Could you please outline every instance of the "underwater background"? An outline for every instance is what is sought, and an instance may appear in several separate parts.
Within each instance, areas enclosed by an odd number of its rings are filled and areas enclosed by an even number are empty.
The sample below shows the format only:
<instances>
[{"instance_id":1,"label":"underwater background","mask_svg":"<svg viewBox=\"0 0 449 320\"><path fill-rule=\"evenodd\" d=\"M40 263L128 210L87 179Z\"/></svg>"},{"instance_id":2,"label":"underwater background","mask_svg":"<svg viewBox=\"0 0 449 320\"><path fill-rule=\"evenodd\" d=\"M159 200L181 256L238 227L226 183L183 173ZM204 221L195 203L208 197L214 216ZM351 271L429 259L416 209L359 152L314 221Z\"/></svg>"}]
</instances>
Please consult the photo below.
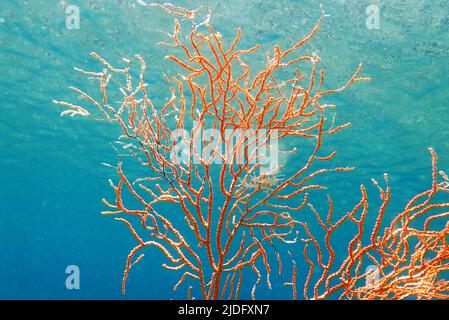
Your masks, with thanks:
<instances>
[{"instance_id":1,"label":"underwater background","mask_svg":"<svg viewBox=\"0 0 449 320\"><path fill-rule=\"evenodd\" d=\"M166 96L161 76L171 67L163 58L169 49L156 46L165 36L157 30L172 31L172 18L158 9L144 7L132 0L0 0L0 292L0 299L121 299L121 282L125 260L135 241L123 225L100 213L104 208L101 199L112 195L108 180L115 177L115 171L99 164L117 162L117 157L111 146L119 131L115 128L83 118L60 118L61 109L51 103L53 99L71 99L67 85L86 86L84 78L72 70L74 66L98 71L98 65L87 55L94 50L113 64L120 65L122 57L133 57L137 52L148 62L147 78L153 88L152 95ZM240 47L248 48L256 43L263 45L254 59L264 59L264 52L277 43L285 47L308 34L319 17L321 3L329 16L316 36L303 50L319 53L327 75L326 86L336 88L345 83L360 63L364 64L363 74L372 77L372 82L356 84L343 93L332 97L332 102L337 104L338 123L351 122L352 126L325 142L338 151L334 166L354 166L358 169L350 174L330 175L326 181L337 209L346 212L359 200L359 184L366 183L373 202L370 206L376 207L377 190L370 183L370 177L381 181L384 172L388 172L393 196L386 219L401 209L411 196L428 188L431 182L430 156L427 147L434 147L440 158L440 170L449 167L449 3L445 0L267 0L242 0L200 1L175 2L190 9L203 5L212 7L212 23L230 42L238 26L244 31ZM126 299L164 299L185 297L185 287L171 291L179 276L161 268L162 255L150 249L140 264L132 269L128 282ZM255 296L272 299L291 298L290 289L281 287L270 290L262 282ZM80 290L66 290L67 265L77 265L81 273ZM66 29L66 7L73 4L80 8L80 29ZM368 29L366 7L376 4L380 11L380 29ZM243 288L241 298L248 298L249 294Z\"/></svg>"}]
</instances>

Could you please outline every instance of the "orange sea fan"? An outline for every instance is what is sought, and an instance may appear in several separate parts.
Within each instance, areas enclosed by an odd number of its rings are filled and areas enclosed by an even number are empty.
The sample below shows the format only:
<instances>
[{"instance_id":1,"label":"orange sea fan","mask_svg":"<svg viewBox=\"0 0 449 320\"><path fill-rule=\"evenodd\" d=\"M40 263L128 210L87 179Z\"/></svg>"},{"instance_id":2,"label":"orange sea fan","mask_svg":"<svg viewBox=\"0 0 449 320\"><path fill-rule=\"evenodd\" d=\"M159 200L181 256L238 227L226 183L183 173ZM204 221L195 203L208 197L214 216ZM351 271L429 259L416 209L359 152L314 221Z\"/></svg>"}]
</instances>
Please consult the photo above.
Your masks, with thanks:
<instances>
[{"instance_id":1,"label":"orange sea fan","mask_svg":"<svg viewBox=\"0 0 449 320\"><path fill-rule=\"evenodd\" d=\"M413 197L401 213L397 214L389 225L384 226L384 232L380 233L384 217L391 197L387 174L385 177L386 187L382 189L374 179L374 183L379 189L382 204L378 212L375 224L368 229L366 223L368 212L368 200L365 187L361 186L362 198L352 211L343 216L335 223L331 222L332 208L324 221L312 207L317 220L322 227L325 234L325 246L321 245L308 229L308 224L303 224L308 237L302 241L306 242L304 253L309 266L309 273L304 288L304 294L307 299L311 290L313 299L322 299L332 297L338 297L342 299L400 299L409 298L430 299L434 298L445 299L449 297L449 282L447 278L449 267L449 255L448 237L449 227L448 216L449 202L441 201L447 197L449 192L447 175L443 171L437 172L437 155L431 147L433 176L431 188ZM341 264L336 263L335 258L336 253L330 240L332 234L345 220L357 225L358 232L348 244L348 255ZM316 261L309 259L309 247L314 247L318 254ZM319 268L320 278L312 285L311 272ZM324 252L327 252L328 262L324 263L325 257ZM362 237L370 234L369 241Z\"/></svg>"},{"instance_id":2,"label":"orange sea fan","mask_svg":"<svg viewBox=\"0 0 449 320\"><path fill-rule=\"evenodd\" d=\"M174 289L188 282L187 296L192 299L194 291L205 299L238 298L244 281L244 269L253 272L257 279L251 292L253 298L262 279L271 287L270 274L274 271L269 254L275 253L279 273L283 272L283 258L276 245L294 246L301 231L305 244L304 257L310 268L308 275L299 270L295 261L302 257L287 257L293 264L293 275L290 284L295 299L297 283L302 277L305 281L304 294L316 299L332 297L336 294L342 298L404 298L412 295L421 298L443 298L448 284L438 276L446 270L447 244L447 228L429 230L434 221L447 219L445 212L431 215L434 209L446 207L430 204L436 193L447 192L447 177L439 184L436 175L436 156L432 150L434 162L434 183L431 190L415 197L384 233L380 233L384 213L390 199L389 187L379 189L383 202L367 246L362 243L368 209L368 202L365 187L361 187L362 199L353 210L336 221L332 221L332 202L329 196L331 210L326 218L322 218L309 202L309 192L325 189L324 185L313 182L316 177L330 173L350 171L351 167L313 168L334 159L336 152L321 154L323 137L334 134L349 125L326 126L326 110L336 106L320 102L322 98L342 91L356 82L370 80L360 76L361 64L350 79L340 89L324 90L324 74L316 54L298 55L298 51L316 34L324 18L323 14L309 35L285 50L276 45L271 53L266 53L266 65L259 71L254 73L242 58L260 48L239 49L240 29L231 44L226 44L210 23L210 11L202 22L197 21L198 10L189 10L169 4L157 5L176 18L173 31L165 45L182 53L167 55L180 71L176 76L166 77L168 99L161 105L156 106L144 77L147 66L143 58L135 55L141 66L137 80L131 77L131 61L123 68L116 68L95 52L91 55L103 65L100 72L76 70L98 81L100 100L76 88L70 87L94 108L90 108L62 101L54 101L69 109L61 114L87 116L117 124L123 130L118 144L145 169L144 175L131 180L125 173L123 160L117 166L118 182L109 181L116 195L113 201L102 200L108 208L103 214L114 215L127 226L137 243L128 256L122 283L123 294L131 268L143 258L142 248L157 247L165 256L164 268L180 274L180 279ZM303 153L304 163L295 165L280 178L277 174L284 165L276 163L264 168L262 149L273 149L271 144L288 138L312 141L313 147L309 154ZM330 239L332 233L346 221L356 224L359 231L349 244L348 255L338 267ZM302 221L297 213L310 207L324 232L324 248L307 221ZM182 21L190 22L190 31L186 38L180 36ZM284 69L291 70L292 78L280 80L277 74ZM366 274L362 269L367 262L377 268ZM119 93L122 97L121 103L112 103L110 97ZM421 228L414 226L424 214L428 216ZM319 268L322 272L319 279L314 279L312 273ZM313 247L317 253L317 262L308 253ZM172 213L181 214L183 225ZM328 262L324 262L324 251L328 252Z\"/></svg>"}]
</instances>

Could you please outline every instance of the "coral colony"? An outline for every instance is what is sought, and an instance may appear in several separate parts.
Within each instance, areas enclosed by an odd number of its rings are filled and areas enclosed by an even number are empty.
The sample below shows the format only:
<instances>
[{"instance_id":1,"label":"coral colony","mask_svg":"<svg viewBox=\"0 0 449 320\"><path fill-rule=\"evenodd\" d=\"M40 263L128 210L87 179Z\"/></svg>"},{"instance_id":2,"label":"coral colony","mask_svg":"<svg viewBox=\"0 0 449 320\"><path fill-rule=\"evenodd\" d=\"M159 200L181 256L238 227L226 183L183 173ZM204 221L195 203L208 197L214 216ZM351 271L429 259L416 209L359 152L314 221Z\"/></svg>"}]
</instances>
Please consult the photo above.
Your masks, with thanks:
<instances>
[{"instance_id":1,"label":"coral colony","mask_svg":"<svg viewBox=\"0 0 449 320\"><path fill-rule=\"evenodd\" d=\"M132 79L129 59L125 68L115 68L98 54L91 54L104 68L98 72L76 70L98 81L100 100L76 88L70 88L95 108L91 109L63 101L54 102L68 108L61 115L80 115L117 124L121 129L120 143L145 170L145 175L136 179L128 178L122 160L117 164L117 182L110 181L116 199L103 201L108 208L103 214L112 215L125 224L137 243L127 258L122 284L124 294L130 270L144 257L142 249L152 247L159 249L167 259L162 266L179 274L179 281L174 287L186 286L187 298L192 300L194 293L204 299L238 299L242 288L252 288L250 295L255 299L258 286L263 282L271 289L270 275L274 272L290 280L283 284L292 288L292 298L321 299L331 298L356 299L448 298L449 282L443 278L448 269L449 202L440 202L449 191L449 180L445 173L437 170L437 154L430 148L432 163L432 183L429 189L413 197L402 211L387 223L384 218L391 197L387 174L382 183L372 180L379 191L381 204L377 212L368 211L368 196L364 185L360 186L361 200L347 213L334 212L333 200L328 196L328 212L324 215L310 203L310 192L325 189L315 178L333 172L345 172L354 169L349 167L313 169L315 165L330 163L337 153L322 153L323 139L349 126L328 124L327 112L336 106L322 103L322 98L341 92L356 82L370 80L360 76L361 65L346 84L339 89L323 90L324 74L318 54L302 55L298 52L318 31L325 15L321 16L310 34L287 49L275 45L272 52L267 52L265 66L256 73L244 60L260 47L239 48L240 29L233 40L227 43L210 23L210 11L203 23L196 22L198 10L189 10L169 4L156 4L175 18L173 31L165 45L182 54L166 56L179 71L176 76L166 77L168 99L159 106L144 78L147 65L141 56L135 55L141 69L138 79ZM282 142L288 138L294 142L308 141L314 144L309 154L303 154L304 163L280 164L277 154L306 152L302 150L281 151ZM348 239L345 250L335 248L334 233L344 228L355 232ZM187 36L181 36L181 23L189 23ZM294 256L291 249L302 244L302 254ZM122 98L120 103L112 103L118 95Z\"/></svg>"}]
</instances>

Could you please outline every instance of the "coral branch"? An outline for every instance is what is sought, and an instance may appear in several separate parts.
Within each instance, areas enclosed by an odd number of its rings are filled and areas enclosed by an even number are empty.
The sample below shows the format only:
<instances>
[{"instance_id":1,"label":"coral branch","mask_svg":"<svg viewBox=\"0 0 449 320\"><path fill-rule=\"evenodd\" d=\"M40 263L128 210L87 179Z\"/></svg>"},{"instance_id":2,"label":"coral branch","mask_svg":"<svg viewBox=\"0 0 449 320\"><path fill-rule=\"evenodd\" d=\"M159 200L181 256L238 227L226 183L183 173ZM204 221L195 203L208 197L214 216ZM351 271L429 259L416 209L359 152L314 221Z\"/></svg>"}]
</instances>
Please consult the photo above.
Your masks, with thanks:
<instances>
[{"instance_id":1,"label":"coral branch","mask_svg":"<svg viewBox=\"0 0 449 320\"><path fill-rule=\"evenodd\" d=\"M310 202L310 194L327 189L316 177L350 171L351 167L325 167L338 153L323 149L326 138L346 128L349 124L335 125L329 109L335 109L336 105L322 103L321 99L343 91L355 83L370 80L360 76L362 64L344 85L337 89L325 89L325 74L318 55L300 52L318 31L325 17L324 12L310 33L285 50L275 44L262 68L256 71L243 61L261 47L239 48L242 33L239 28L235 38L227 44L211 24L211 11L190 10L168 4L150 4L175 17L174 30L163 43L170 51L166 58L172 62L175 76L164 76L167 87L165 100L152 96L145 78L147 65L140 55L135 56L139 65L137 80L133 79L133 61L126 60L126 67L116 68L96 52L90 55L99 62L100 71L76 70L98 82L98 92L91 94L72 87L88 106L79 106L62 100L53 102L68 109L60 115L85 116L115 124L122 132L116 143L121 160L116 167L118 182L109 181L115 195L115 201L102 200L108 208L103 214L114 215L126 225L137 244L128 255L122 282L123 294L132 267L142 259L143 255L134 260L135 254L152 245L161 251L166 260L163 266L167 271L179 273L180 279L174 290L188 283L187 297L197 290L204 299L238 298L247 272L253 272L257 278L249 295L254 298L263 277L271 289L272 256L277 259L279 276L283 277L285 248L303 243L303 257L308 268L308 274L300 274L298 259L291 257L292 276L285 284L291 287L296 300L299 280L304 277L304 298L384 299L413 297L422 298L448 298L448 283L441 275L448 270L448 204L436 196L449 194L449 179L445 173L437 170L437 157L432 148L432 188L412 198L403 211L395 216L389 225L385 220L391 195L386 174L384 188L373 179L382 203L374 222L369 226L368 193L365 186L361 186L362 197L352 210L338 216L330 196L328 214L324 218ZM347 243L347 256L335 248L336 233L349 225L356 233ZM137 162L139 170L125 174L124 166L132 163L130 158ZM312 219L298 213L308 209L312 211ZM187 34L183 34L183 25L187 22ZM201 14L205 15L204 21L196 21ZM112 102L111 96L119 97L120 101ZM299 147L283 149L292 143ZM286 155L287 160L277 158L281 154Z\"/></svg>"}]
</instances>

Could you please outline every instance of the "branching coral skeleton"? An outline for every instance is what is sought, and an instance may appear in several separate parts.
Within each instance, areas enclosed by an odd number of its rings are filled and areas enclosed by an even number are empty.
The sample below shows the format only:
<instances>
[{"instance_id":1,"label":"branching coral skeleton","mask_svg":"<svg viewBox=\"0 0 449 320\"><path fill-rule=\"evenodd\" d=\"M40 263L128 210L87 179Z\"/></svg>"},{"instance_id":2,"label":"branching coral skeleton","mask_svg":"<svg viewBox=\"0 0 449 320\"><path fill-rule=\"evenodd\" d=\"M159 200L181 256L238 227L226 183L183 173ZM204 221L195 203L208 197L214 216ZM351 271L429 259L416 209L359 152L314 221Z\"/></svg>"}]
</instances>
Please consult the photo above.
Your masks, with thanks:
<instances>
[{"instance_id":1,"label":"branching coral skeleton","mask_svg":"<svg viewBox=\"0 0 449 320\"><path fill-rule=\"evenodd\" d=\"M401 299L412 297L423 299L449 299L449 282L446 277L449 266L448 254L449 216L449 202L441 202L439 195L446 198L449 192L446 173L437 170L437 156L432 148L429 148L432 158L432 184L430 189L419 194L412 198L401 213L397 214L389 225L381 232L381 227L391 196L387 175L385 175L385 185L384 189L373 179L373 183L378 187L382 202L374 224L371 229L365 229L368 212L368 198L365 186L361 186L362 198L352 211L344 215L338 221L332 222L333 208L332 202L329 197L330 210L325 220L311 207L325 234L325 246L320 245L306 223L302 223L306 233L304 255L309 265L309 273L304 288L304 296L309 298L309 291L313 299L325 299L338 292L340 299ZM347 258L337 265L335 258L336 253L330 241L333 232L345 221L356 224L358 231L349 243ZM311 288L312 273L315 269L320 269L320 277ZM313 248L317 253L316 261L309 260L309 252ZM363 236L369 234L369 239L364 245ZM328 258L325 263L325 251ZM370 269L365 266L375 267Z\"/></svg>"},{"instance_id":2,"label":"branching coral skeleton","mask_svg":"<svg viewBox=\"0 0 449 320\"><path fill-rule=\"evenodd\" d=\"M169 4L148 4L159 7L175 17L173 33L161 44L180 51L181 55L171 54L167 56L180 70L176 76L166 77L168 99L160 106L151 99L150 88L144 78L147 65L140 55L135 56L140 65L140 76L133 80L130 59L125 68L115 68L97 53L90 54L104 67L99 73L75 69L98 82L101 99L97 100L84 91L70 87L94 108L90 108L62 101L53 101L67 108L62 114L88 116L118 124L123 132L119 139L121 146L147 170L145 176L131 181L124 172L124 161L117 165L118 182L109 181L116 195L114 201L102 200L108 208L103 214L113 215L128 228L137 243L127 258L122 285L123 294L132 267L143 259L142 248L157 247L167 259L163 267L181 275L173 290L188 283L187 293L189 300L195 287L204 299L238 299L246 270L255 274L257 279L250 294L254 298L262 278L271 289L270 275L273 271L271 254L275 255L278 273L286 272L278 246L283 244L287 247L297 245L300 238L305 244L304 257L309 267L308 275L297 268L296 257L290 256L293 270L291 281L284 284L292 287L293 297L297 299L297 281L305 277L304 296L317 299L330 297L337 292L341 298L382 298L416 296L420 298L446 297L447 282L438 278L438 274L447 268L447 224L443 231L431 231L430 226L435 220L447 218L448 214L429 215L421 230L411 226L421 217L447 204L431 205L431 201L437 192L447 192L447 181L438 184L435 173L432 189L414 198L405 209L381 235L380 230L383 217L390 198L390 187L382 188L376 181L383 202L368 245L361 244L368 207L365 186L361 187L362 199L352 211L333 222L332 200L329 196L330 209L327 218L322 218L309 201L310 191L326 189L323 185L313 182L316 177L330 173L351 171L350 167L319 169L313 168L334 159L336 152L322 154L323 137L336 133L350 125L327 125L326 114L334 105L321 103L322 98L341 92L356 82L370 80L360 76L362 65L340 89L324 90L324 74L318 55L298 55L299 50L316 34L325 17L324 12L308 36L284 50L276 44L271 52L267 52L265 66L255 74L245 62L245 57L254 53L260 46L239 50L240 28L233 42L225 43L210 23L210 11L204 21L196 23L197 10L189 10ZM255 149L268 146L270 140L281 141L288 138L313 141L313 148L304 163L280 174L281 165L272 171L259 174L262 165ZM347 258L334 270L336 253L330 241L332 233L347 220L356 225L359 231L349 244ZM298 212L311 209L325 234L324 247ZM377 266L380 277L379 282L360 285L361 281L372 274L364 274L361 269L367 261ZM218 140L226 146L223 151L216 148L213 139L197 139L207 126L219 131ZM173 150L180 142L174 138L180 136L188 148L183 161L173 156ZM182 20L191 21L191 30L187 37L181 36ZM168 205L184 217L184 226L167 211ZM278 72L291 69L292 78L280 80ZM139 208L131 208L125 199L130 196L140 204ZM122 94L121 103L111 103L111 97ZM206 156L197 150L198 144L211 152ZM437 255L430 260L425 260L425 254L431 251ZM315 281L313 272L319 269L322 275ZM317 253L317 261L309 254L313 248ZM261 134L256 145L250 138ZM194 123L188 134L182 130ZM436 171L436 155L431 151ZM301 152L295 149L286 153Z\"/></svg>"}]
</instances>

